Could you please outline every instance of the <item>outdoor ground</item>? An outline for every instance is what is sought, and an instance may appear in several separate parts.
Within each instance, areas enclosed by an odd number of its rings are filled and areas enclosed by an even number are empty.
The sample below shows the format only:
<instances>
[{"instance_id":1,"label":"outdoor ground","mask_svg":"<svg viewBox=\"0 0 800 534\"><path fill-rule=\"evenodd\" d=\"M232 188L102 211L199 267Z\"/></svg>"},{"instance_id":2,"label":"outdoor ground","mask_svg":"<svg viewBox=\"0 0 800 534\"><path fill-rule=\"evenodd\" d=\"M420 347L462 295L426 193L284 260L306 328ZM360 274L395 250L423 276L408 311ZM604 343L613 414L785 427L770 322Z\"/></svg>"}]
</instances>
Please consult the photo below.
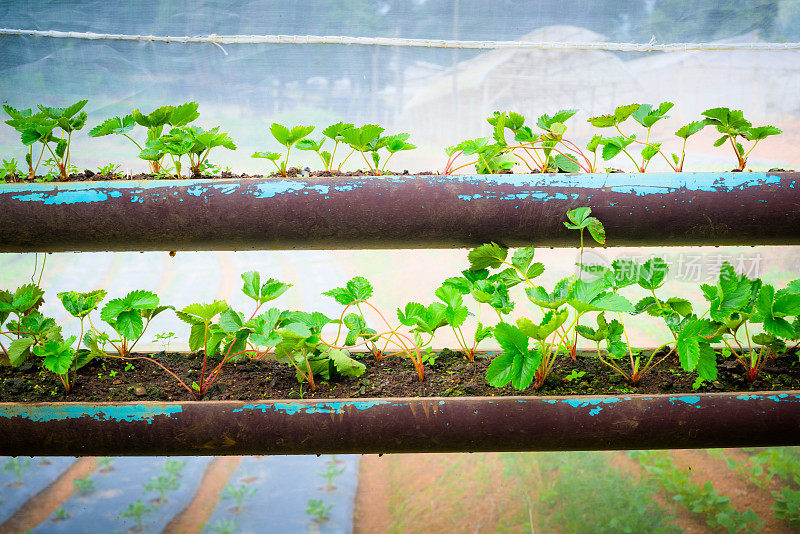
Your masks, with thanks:
<instances>
[{"instance_id":1,"label":"outdoor ground","mask_svg":"<svg viewBox=\"0 0 800 534\"><path fill-rule=\"evenodd\" d=\"M800 448L762 449L677 450L651 453L601 452L365 455L361 456L245 457L181 458L180 483L160 503L154 490L141 489L143 482L152 482L167 464L166 458L33 458L22 471L20 484L7 466L0 474L0 534L20 533L83 532L245 533L280 532L430 533L622 532L627 527L632 532L724 532L701 508L713 501L730 516L739 517L749 508L758 517L749 524L750 532L775 533L798 532L798 526L776 516L772 509L782 488L798 489ZM704 499L679 498L641 467L653 458L667 459L676 472L685 474L685 487L706 495ZM142 515L142 529L121 511L138 500L150 509ZM329 506L327 519L317 522L307 507L312 497ZM239 486L252 491L237 511L231 489ZM324 481L324 471L338 472L330 486ZM89 490L81 489L79 481L91 481ZM1 458L5 467L18 460ZM751 469L760 463L764 470Z\"/></svg>"}]
</instances>

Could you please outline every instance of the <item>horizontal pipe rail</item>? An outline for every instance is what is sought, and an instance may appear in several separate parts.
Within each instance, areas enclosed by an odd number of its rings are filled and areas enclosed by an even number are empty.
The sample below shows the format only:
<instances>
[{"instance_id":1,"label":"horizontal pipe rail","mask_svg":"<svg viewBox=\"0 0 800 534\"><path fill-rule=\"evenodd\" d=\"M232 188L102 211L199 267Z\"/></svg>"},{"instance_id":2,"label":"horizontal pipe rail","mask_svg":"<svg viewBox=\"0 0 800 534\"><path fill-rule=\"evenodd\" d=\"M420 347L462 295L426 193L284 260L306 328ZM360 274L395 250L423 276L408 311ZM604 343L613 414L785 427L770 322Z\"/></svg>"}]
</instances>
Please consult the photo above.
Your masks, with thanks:
<instances>
[{"instance_id":1,"label":"horizontal pipe rail","mask_svg":"<svg viewBox=\"0 0 800 534\"><path fill-rule=\"evenodd\" d=\"M0 455L200 455L444 452L650 449L800 445L800 392L730 394L554 397L418 398L278 401L210 401L183 403L152 402L138 404L84 403L0 404Z\"/></svg>"},{"instance_id":2,"label":"horizontal pipe rail","mask_svg":"<svg viewBox=\"0 0 800 534\"><path fill-rule=\"evenodd\" d=\"M742 173L596 174L443 176L439 175L270 179L266 178L0 184L0 252L50 252L80 250L200 250L425 248L473 247L491 240L509 246L575 246L576 236L562 225L567 209L589 205L606 226L610 245L660 246L677 245L800 245L800 196L798 190L799 173Z\"/></svg>"}]
</instances>

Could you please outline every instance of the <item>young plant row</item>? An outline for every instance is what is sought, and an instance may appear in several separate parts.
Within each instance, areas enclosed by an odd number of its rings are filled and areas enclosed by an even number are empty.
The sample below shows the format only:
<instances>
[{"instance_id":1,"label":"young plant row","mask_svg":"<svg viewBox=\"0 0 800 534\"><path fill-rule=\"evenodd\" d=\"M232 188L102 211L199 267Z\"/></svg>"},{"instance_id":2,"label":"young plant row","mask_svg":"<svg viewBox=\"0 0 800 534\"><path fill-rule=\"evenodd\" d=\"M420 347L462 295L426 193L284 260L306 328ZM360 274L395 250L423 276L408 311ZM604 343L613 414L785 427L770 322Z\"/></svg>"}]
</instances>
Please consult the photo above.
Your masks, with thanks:
<instances>
[{"instance_id":1,"label":"young plant row","mask_svg":"<svg viewBox=\"0 0 800 534\"><path fill-rule=\"evenodd\" d=\"M767 488L772 480L776 478L781 479L790 485L782 487L780 491L773 491L772 494L775 499L775 503L771 508L774 512L776 517L786 520L790 525L796 528L800 527L800 455L797 449L786 447L763 449L743 460L738 461L726 455L720 450L715 449L709 450L709 454L725 461L729 469L734 470L750 482L760 488Z\"/></svg>"},{"instance_id":2,"label":"young plant row","mask_svg":"<svg viewBox=\"0 0 800 534\"><path fill-rule=\"evenodd\" d=\"M670 523L674 518L653 499L654 489L646 482L636 480L629 474L610 465L608 455L600 452L565 452L561 453L501 453L504 480L508 482L512 496L520 495L527 511L517 518L516 529L521 532L527 522L531 531L553 531L567 533L593 533L600 534L633 533L672 534L682 531Z\"/></svg>"},{"instance_id":3,"label":"young plant row","mask_svg":"<svg viewBox=\"0 0 800 534\"><path fill-rule=\"evenodd\" d=\"M697 312L688 300L663 293L669 266L659 257L640 263L619 258L607 266L582 264L585 231L599 244L606 244L605 228L587 206L568 211L565 226L579 232L581 247L577 273L560 279L552 288L539 285L535 281L546 269L534 260L534 247L523 247L512 252L496 243L485 244L468 252L469 268L443 281L430 303L407 302L391 321L370 300L374 289L368 280L358 275L342 286L323 293L344 307L338 317L331 318L321 313L263 308L290 289L291 285L271 278L263 282L258 272L244 272L242 292L253 301L247 315L221 300L191 304L181 309L161 304L156 293L140 289L106 302L98 315L110 330L99 328L91 316L107 295L104 289L83 293L70 291L57 294L65 309L80 322L80 335L64 339L58 324L38 311L45 292L35 283L0 293L0 335L7 340L0 347L11 365L18 366L30 358L58 376L68 393L74 386L78 369L95 357L150 361L199 399L210 387L220 377L227 363L249 358L272 357L293 367L299 380L316 389L317 380L362 375L366 366L351 355L352 350L365 346L376 360L390 356L408 357L422 382L425 363L435 365L434 340L439 329L451 329L465 357L474 362L479 343L493 337L504 351L489 363L485 380L497 388L511 384L516 390L543 389L557 358L575 358L579 336L595 345L596 361L634 385L669 357L677 358L685 371L696 374L695 388L718 377L716 343L724 356L736 358L747 381L754 382L766 361L787 351L787 341L800 340L800 279L781 289L736 272L730 262L722 264L716 285L703 284L699 287L708 305ZM188 345L192 351L201 351L203 362L199 379L188 384L156 359L132 354L154 317L170 309L189 326ZM655 350L633 347L625 322L641 313L664 323L663 340ZM535 312L512 323L505 320L516 306L513 295L524 296ZM477 327L469 328L467 298L477 307ZM332 323L336 336L322 336L322 329ZM629 300L631 288L638 288L639 300Z\"/></svg>"},{"instance_id":4,"label":"young plant row","mask_svg":"<svg viewBox=\"0 0 800 534\"><path fill-rule=\"evenodd\" d=\"M745 118L742 111L722 107L705 110L699 119L683 126L673 133L681 142L681 153L666 153L653 128L660 121L669 117L668 113L675 105L670 102L662 102L657 106L646 104L631 104L618 107L612 113L591 118L587 121L604 133L594 135L583 148L566 136L567 130L566 121L578 113L577 109L561 110L552 115L545 114L536 119L535 128L525 124L525 116L515 112L496 112L486 120L492 127L492 137L466 140L445 150L449 158L444 169L444 174L451 174L460 169L474 165L477 173L497 173L507 171L520 164L530 172L546 172L591 173L598 172L598 150L604 162L621 154L628 158L637 172L645 173L653 158L659 157L675 172L683 172L688 139L708 126L713 126L721 136L714 143L715 147L729 145L736 159L736 169L742 171L746 169L748 157L759 142L770 136L782 133L776 126L754 126Z\"/></svg>"},{"instance_id":5,"label":"young plant row","mask_svg":"<svg viewBox=\"0 0 800 534\"><path fill-rule=\"evenodd\" d=\"M769 136L782 133L779 128L772 126L753 126L740 111L721 107L704 111L701 118L678 129L675 134L682 142L681 152L666 154L653 128L675 106L669 101L657 105L631 104L618 107L613 113L588 119L589 123L604 133L594 135L584 148L566 136L566 123L578 110L564 110L539 116L534 127L526 125L524 116L513 111L497 112L487 119L492 128L492 136L464 141L445 150L448 157L442 174L449 174L472 165L479 174L506 172L520 164L529 172L598 172L597 151L605 162L620 154L630 159L637 172L645 172L654 157L662 158L673 171L681 172L684 167L687 139L707 126L713 126L721 135L714 143L715 147L729 145L736 159L737 170L745 170L749 156L758 143ZM192 123L199 117L197 101L175 106L162 106L148 113L135 109L125 116L108 118L89 131L90 138L114 134L125 137L137 147L139 158L147 162L153 175L164 178L181 177L186 161L192 176L219 172L208 160L212 148L223 147L233 151L237 148L230 136L218 126L208 130ZM385 128L372 123L357 127L350 123L339 122L324 128L318 141L310 138L315 126L271 124L269 131L286 152L255 152L252 157L270 160L282 176L287 176L292 148L317 153L324 171L338 173L351 156L358 153L370 173L382 175L388 162L396 152L415 149L407 133L384 135ZM9 118L6 123L17 131L26 152L24 157L26 168L20 169L15 158L5 159L0 167L0 181L16 181L25 175L34 180L41 164L53 169L43 179L66 179L78 170L72 163L71 143L75 132L82 130L87 123L86 100L81 100L67 107L59 108L40 105L35 108L17 109L9 105L2 105ZM119 166L111 165L99 169L104 173L115 174Z\"/></svg>"},{"instance_id":6,"label":"young plant row","mask_svg":"<svg viewBox=\"0 0 800 534\"><path fill-rule=\"evenodd\" d=\"M101 137L113 134L124 137L133 143L139 151L138 157L147 162L153 175L164 178L181 177L187 159L191 175L196 176L220 171L208 161L212 148L223 147L233 151L237 148L229 134L220 131L220 126L207 130L192 123L199 117L198 102L190 102L175 106L162 106L145 115L138 108L123 117L109 118L89 131L89 137ZM383 136L384 128L369 124L357 128L352 124L340 122L323 129L323 139L315 141L307 137L315 130L314 126L287 127L274 122L268 129L276 141L286 149L285 155L279 152L256 152L251 157L271 160L282 176L286 176L291 148L315 152L319 157L325 170L339 172L346 161L358 151L370 172L380 176L390 158L397 152L417 148L408 142L409 134L405 133ZM71 143L73 133L82 129L87 121L87 113L83 109L89 101L82 100L66 108L55 108L39 105L38 110L30 109L19 110L5 104L3 108L10 118L4 122L20 133L20 139L27 151L25 155L26 170L19 169L15 159L5 160L0 168L0 181L15 181L25 174L31 179L35 179L42 160L47 157L44 164L54 169L48 178L65 180L78 169L71 164ZM336 152L340 146L345 155L335 168ZM118 166L110 165L100 170L115 174ZM322 149L327 139L333 144L332 152ZM137 141L134 129L144 131ZM388 152L382 164L383 151Z\"/></svg>"},{"instance_id":7,"label":"young plant row","mask_svg":"<svg viewBox=\"0 0 800 534\"><path fill-rule=\"evenodd\" d=\"M658 451L636 451L629 454L638 461L650 480L659 486L674 502L683 506L691 513L701 516L708 526L716 530L734 534L759 532L765 523L750 507L743 513L732 507L729 497L718 494L711 481L706 481L702 487L690 480L690 471L677 468L669 457Z\"/></svg>"}]
</instances>

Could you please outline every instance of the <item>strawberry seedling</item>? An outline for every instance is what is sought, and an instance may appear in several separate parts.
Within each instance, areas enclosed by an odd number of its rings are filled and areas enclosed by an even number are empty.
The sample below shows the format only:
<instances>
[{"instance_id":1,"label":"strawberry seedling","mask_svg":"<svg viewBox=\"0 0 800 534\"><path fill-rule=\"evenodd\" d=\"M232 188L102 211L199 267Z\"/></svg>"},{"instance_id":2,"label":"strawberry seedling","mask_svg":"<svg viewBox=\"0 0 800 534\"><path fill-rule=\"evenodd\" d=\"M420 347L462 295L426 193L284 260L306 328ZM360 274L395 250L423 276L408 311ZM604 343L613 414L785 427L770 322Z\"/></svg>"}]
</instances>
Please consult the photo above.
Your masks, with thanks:
<instances>
[{"instance_id":1,"label":"strawberry seedling","mask_svg":"<svg viewBox=\"0 0 800 534\"><path fill-rule=\"evenodd\" d=\"M270 131L275 139L286 148L286 153L284 159L279 164L282 154L277 152L257 152L252 155L253 158L260 158L267 159L273 162L281 176L287 177L287 170L291 147L313 132L315 126L297 126L290 128L278 123L273 123L270 127Z\"/></svg>"},{"instance_id":2,"label":"strawberry seedling","mask_svg":"<svg viewBox=\"0 0 800 534\"><path fill-rule=\"evenodd\" d=\"M744 171L747 165L747 158L760 141L772 135L777 135L783 133L780 129L772 125L753 127L751 122L745 119L742 110L733 110L723 107L706 110L701 114L705 117L704 124L714 126L721 135L714 143L715 148L729 143L734 152L737 162L737 171ZM745 140L754 143L746 150L741 142Z\"/></svg>"}]
</instances>

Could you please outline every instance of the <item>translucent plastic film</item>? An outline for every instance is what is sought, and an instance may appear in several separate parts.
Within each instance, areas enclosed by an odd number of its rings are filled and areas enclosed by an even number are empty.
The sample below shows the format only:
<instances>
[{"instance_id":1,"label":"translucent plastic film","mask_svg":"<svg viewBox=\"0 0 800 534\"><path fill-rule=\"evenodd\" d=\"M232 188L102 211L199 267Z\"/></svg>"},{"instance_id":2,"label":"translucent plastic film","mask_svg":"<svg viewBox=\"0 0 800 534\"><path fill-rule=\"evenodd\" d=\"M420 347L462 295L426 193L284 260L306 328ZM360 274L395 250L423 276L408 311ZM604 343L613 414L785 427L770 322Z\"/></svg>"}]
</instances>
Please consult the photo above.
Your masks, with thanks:
<instances>
[{"instance_id":1,"label":"translucent plastic film","mask_svg":"<svg viewBox=\"0 0 800 534\"><path fill-rule=\"evenodd\" d=\"M707 0L523 1L492 0L406 1L163 1L145 0L136 2L1 2L0 13L3 28L142 36L293 35L567 43L736 43L744 48L733 50L694 50L643 53L602 50L501 49L491 50L322 44L230 44L71 39L13 35L0 35L0 95L10 104L23 109L37 104L62 105L88 98L89 127L76 135L73 161L80 169L114 161L141 172L145 167L133 145L119 138L88 139L85 131L112 116L193 100L199 101L201 126L222 126L240 147L234 152L222 151L215 163L241 170L264 172L266 162L249 158L254 151L276 148L265 127L272 122L315 125L319 129L333 122L379 123L392 132L408 132L419 149L396 157L397 170L441 170L446 160L442 149L463 139L491 135L485 118L496 110L515 110L533 122L540 114L575 108L581 111L566 124L574 138L587 141L592 131L586 119L632 102L657 104L666 100L677 104L651 134L671 147L679 141L672 133L710 107L740 108L754 125L775 124L785 132L756 149L750 162L756 169L800 164L796 148L800 127L800 50L748 49L800 40L800 2L788 0L711 1ZM722 170L732 166L732 153L712 146L716 134L709 128L690 142L686 170ZM0 129L0 150L9 156L21 152L15 131ZM311 153L298 154L298 164L316 165ZM624 169L624 160L610 164Z\"/></svg>"}]
</instances>

